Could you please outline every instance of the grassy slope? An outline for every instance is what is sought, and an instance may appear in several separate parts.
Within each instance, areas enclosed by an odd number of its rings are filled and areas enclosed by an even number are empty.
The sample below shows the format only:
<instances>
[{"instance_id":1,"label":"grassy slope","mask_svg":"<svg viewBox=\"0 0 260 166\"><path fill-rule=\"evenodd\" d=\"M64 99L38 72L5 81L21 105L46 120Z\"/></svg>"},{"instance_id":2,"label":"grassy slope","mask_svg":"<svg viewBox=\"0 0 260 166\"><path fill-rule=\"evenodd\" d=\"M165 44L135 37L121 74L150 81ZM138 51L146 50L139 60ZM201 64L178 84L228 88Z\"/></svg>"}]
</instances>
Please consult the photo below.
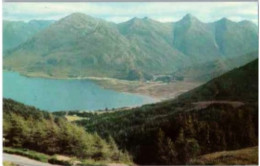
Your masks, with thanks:
<instances>
[{"instance_id":1,"label":"grassy slope","mask_svg":"<svg viewBox=\"0 0 260 166\"><path fill-rule=\"evenodd\" d=\"M258 146L254 147L251 147L237 150L229 151L225 151L217 152L200 156L195 160L191 161L190 164L201 165L257 165L258 163Z\"/></svg>"},{"instance_id":2,"label":"grassy slope","mask_svg":"<svg viewBox=\"0 0 260 166\"><path fill-rule=\"evenodd\" d=\"M181 101L190 101L213 100L228 100L251 101L257 101L258 97L258 63L258 59L243 66L226 73L221 76L216 78L197 88L179 96L178 99Z\"/></svg>"}]
</instances>

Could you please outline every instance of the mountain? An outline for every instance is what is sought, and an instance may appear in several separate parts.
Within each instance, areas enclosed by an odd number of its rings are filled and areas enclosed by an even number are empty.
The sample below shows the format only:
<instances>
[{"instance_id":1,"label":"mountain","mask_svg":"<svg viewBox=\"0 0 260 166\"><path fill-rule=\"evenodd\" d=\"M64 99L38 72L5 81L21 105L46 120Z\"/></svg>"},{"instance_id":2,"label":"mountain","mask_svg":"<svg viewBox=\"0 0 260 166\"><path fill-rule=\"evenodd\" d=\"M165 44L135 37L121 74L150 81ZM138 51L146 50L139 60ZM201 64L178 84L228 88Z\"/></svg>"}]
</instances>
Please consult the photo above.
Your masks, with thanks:
<instances>
[{"instance_id":1,"label":"mountain","mask_svg":"<svg viewBox=\"0 0 260 166\"><path fill-rule=\"evenodd\" d=\"M174 23L173 26L173 46L174 46L190 58L197 61L204 62L208 60L217 59L222 55L219 51L217 43L216 45L215 37L209 24L207 24L203 23L193 16L189 14L188 14L179 21Z\"/></svg>"},{"instance_id":2,"label":"mountain","mask_svg":"<svg viewBox=\"0 0 260 166\"><path fill-rule=\"evenodd\" d=\"M184 65L189 65L188 60L184 54L172 46L173 35L172 32L172 25L168 23L161 23L151 19L147 18L139 19L141 18L134 18L126 22L118 24L119 31L128 39L133 50L136 55L137 53L136 60L139 68L143 68L147 72L158 74L163 73L169 73Z\"/></svg>"},{"instance_id":3,"label":"mountain","mask_svg":"<svg viewBox=\"0 0 260 166\"><path fill-rule=\"evenodd\" d=\"M187 93L182 94L177 98L180 100L194 101L213 100L226 100L239 101L254 102L258 100L258 59L244 66L231 71L224 74L220 77L215 78L211 80L207 83Z\"/></svg>"},{"instance_id":4,"label":"mountain","mask_svg":"<svg viewBox=\"0 0 260 166\"><path fill-rule=\"evenodd\" d=\"M223 61L227 59L245 55L258 50L258 34L256 25L250 22L246 21L236 23L226 19L211 23L203 23L193 16L189 14L179 21L172 23L163 23L147 18L134 18L128 21L118 24L111 23L104 20L95 18L79 13L74 13L52 24L35 35L19 46L5 53L4 64L5 69L17 71L27 75L54 77L64 78L65 77L84 77L88 76L103 77L109 77L132 80L139 79L151 79L157 75L167 75L203 63L214 61ZM226 71L224 67L222 71Z\"/></svg>"},{"instance_id":5,"label":"mountain","mask_svg":"<svg viewBox=\"0 0 260 166\"><path fill-rule=\"evenodd\" d=\"M252 146L257 146L258 134L258 59L238 68L237 68L218 77L197 88L182 95L175 99L126 110L107 112L100 114L85 115L86 120L79 120L76 123L85 127L88 132L98 132L104 139L110 135L114 138L121 148L125 148L133 155L134 160L137 164L146 165L150 164L155 165L169 165L176 164L183 165L189 163L191 159L201 155L219 151L239 149ZM74 112L73 115L83 116L83 112Z\"/></svg>"},{"instance_id":6,"label":"mountain","mask_svg":"<svg viewBox=\"0 0 260 166\"><path fill-rule=\"evenodd\" d=\"M177 76L182 77L187 81L208 81L216 77L221 75L226 72L238 67L242 66L257 58L258 56L258 51L254 51L245 55L237 56L229 58L222 57L219 59L215 60L211 60L207 62L204 62L193 65L179 70L172 74L174 78L175 77Z\"/></svg>"},{"instance_id":7,"label":"mountain","mask_svg":"<svg viewBox=\"0 0 260 166\"><path fill-rule=\"evenodd\" d=\"M33 20L28 22L16 21L10 21L4 20L3 23L3 50L5 51L16 47L20 44L24 42L35 34L48 26L54 22L55 21L47 20Z\"/></svg>"},{"instance_id":8,"label":"mountain","mask_svg":"<svg viewBox=\"0 0 260 166\"><path fill-rule=\"evenodd\" d=\"M64 18L56 22L36 35L32 38L24 43L24 44L13 50L5 57L5 66L11 67L14 70L20 70L25 67L25 71L21 72L41 72L45 74L64 77L87 76L96 76L119 77L124 74L127 70L132 68L133 64L132 60L134 56L131 52L129 43L119 32L115 24L107 22L103 20L94 18L80 13L75 13Z\"/></svg>"},{"instance_id":9,"label":"mountain","mask_svg":"<svg viewBox=\"0 0 260 166\"><path fill-rule=\"evenodd\" d=\"M215 37L218 46L220 51L223 55L231 57L245 54L250 52L250 50L253 51L252 48L256 48L257 45L258 47L258 35L255 34L258 32L258 28L252 23L248 21L243 21L236 23L229 20L225 18L222 19L214 23L212 23L214 27Z\"/></svg>"}]
</instances>

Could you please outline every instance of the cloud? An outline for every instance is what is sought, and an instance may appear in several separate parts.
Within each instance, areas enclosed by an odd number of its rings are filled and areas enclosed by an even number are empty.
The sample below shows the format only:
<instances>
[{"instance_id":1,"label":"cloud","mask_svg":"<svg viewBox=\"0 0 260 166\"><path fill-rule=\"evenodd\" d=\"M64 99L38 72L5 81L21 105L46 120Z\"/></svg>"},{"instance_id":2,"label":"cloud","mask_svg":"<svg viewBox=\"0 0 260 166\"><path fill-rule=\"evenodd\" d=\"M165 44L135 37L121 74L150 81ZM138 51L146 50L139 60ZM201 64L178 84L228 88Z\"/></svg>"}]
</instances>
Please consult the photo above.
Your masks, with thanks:
<instances>
[{"instance_id":1,"label":"cloud","mask_svg":"<svg viewBox=\"0 0 260 166\"><path fill-rule=\"evenodd\" d=\"M125 21L133 17L149 17L163 22L176 21L180 19L188 13L193 15L205 22L211 22L224 17L230 18L235 21L246 20L257 22L258 16L257 2L187 2L157 2L153 3L145 2L111 2L107 3L103 2L96 3L88 2L83 3L3 3L3 15L4 19L15 20L22 20L26 21L34 19L49 19L56 20L61 18L74 12L81 12L96 17L102 18L116 23Z\"/></svg>"}]
</instances>

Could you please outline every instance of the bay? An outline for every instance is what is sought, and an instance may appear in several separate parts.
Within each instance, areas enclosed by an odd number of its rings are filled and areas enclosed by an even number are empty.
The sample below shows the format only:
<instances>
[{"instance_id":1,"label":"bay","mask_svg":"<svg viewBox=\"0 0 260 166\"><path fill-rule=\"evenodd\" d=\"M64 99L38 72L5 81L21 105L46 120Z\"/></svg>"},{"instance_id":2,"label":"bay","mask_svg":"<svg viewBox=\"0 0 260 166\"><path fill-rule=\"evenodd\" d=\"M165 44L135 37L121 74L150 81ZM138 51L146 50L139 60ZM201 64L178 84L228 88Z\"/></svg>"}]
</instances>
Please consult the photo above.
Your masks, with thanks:
<instances>
[{"instance_id":1,"label":"bay","mask_svg":"<svg viewBox=\"0 0 260 166\"><path fill-rule=\"evenodd\" d=\"M27 77L20 74L16 72L7 71L3 71L3 97L12 99L25 104L29 105L34 106L41 109L52 112L54 111L81 110L91 111L103 109L109 109L123 107L132 107L139 106L145 104L154 102L155 100L151 97L134 94L119 92L112 90L105 89L100 86L89 80L83 79L81 80L77 79L73 80L63 79L51 79L31 77Z\"/></svg>"}]
</instances>

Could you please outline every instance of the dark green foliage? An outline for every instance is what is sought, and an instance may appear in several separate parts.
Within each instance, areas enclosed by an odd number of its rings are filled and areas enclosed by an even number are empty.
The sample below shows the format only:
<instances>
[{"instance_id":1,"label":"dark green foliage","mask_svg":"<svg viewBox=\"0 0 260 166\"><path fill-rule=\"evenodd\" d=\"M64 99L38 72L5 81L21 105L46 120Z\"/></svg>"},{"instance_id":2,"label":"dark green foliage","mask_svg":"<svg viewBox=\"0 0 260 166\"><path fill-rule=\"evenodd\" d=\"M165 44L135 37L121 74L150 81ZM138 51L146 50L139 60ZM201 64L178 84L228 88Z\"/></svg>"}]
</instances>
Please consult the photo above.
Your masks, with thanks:
<instances>
[{"instance_id":1,"label":"dark green foliage","mask_svg":"<svg viewBox=\"0 0 260 166\"><path fill-rule=\"evenodd\" d=\"M216 78L201 86L193 90L183 94L178 97L180 101L194 101L213 100L217 100L250 101L257 101L258 99L258 63L258 59L246 65L226 73L221 76Z\"/></svg>"},{"instance_id":2,"label":"dark green foliage","mask_svg":"<svg viewBox=\"0 0 260 166\"><path fill-rule=\"evenodd\" d=\"M67 161L63 161L59 160L54 157L52 159L51 157L48 161L48 163L59 165L68 166L72 165L71 164L71 163Z\"/></svg>"},{"instance_id":3,"label":"dark green foliage","mask_svg":"<svg viewBox=\"0 0 260 166\"><path fill-rule=\"evenodd\" d=\"M79 158L88 158L98 160L102 160L121 161L124 157L128 155L123 153L119 150L111 136L107 142L96 134L90 134L86 132L83 128L76 125L70 123L61 117L55 117L51 114L43 111L40 111L32 107L21 104L9 99L4 99L4 108L3 106L4 114L3 113L4 119L3 125L4 127L4 145L6 146L20 148L25 148L49 154L61 154L75 156Z\"/></svg>"},{"instance_id":4,"label":"dark green foliage","mask_svg":"<svg viewBox=\"0 0 260 166\"><path fill-rule=\"evenodd\" d=\"M160 163L167 164L185 164L186 162L200 154L210 153L211 152L224 150L237 149L249 146L257 145L257 115L257 105L251 104L247 104L238 108L234 108L227 104L214 104L204 109L198 110L189 105L184 106L182 111L176 111L181 108L177 105L173 105L167 109L169 111L164 113L159 111L161 108L154 110L148 108L114 113L102 114L92 120L83 120L77 123L85 126L88 131L96 131L104 137L107 137L109 133L113 136L121 148L125 148L129 150L137 163L144 164L156 164ZM158 137L158 128L160 128L164 131L165 136ZM173 161L164 156L177 156L177 159Z\"/></svg>"},{"instance_id":5,"label":"dark green foliage","mask_svg":"<svg viewBox=\"0 0 260 166\"><path fill-rule=\"evenodd\" d=\"M256 60L240 68L234 70L217 78L186 94L177 99L154 104L147 105L133 109L100 114L94 116L87 120L78 121L77 123L85 127L87 131L96 132L106 139L110 134L121 148L125 148L134 156L134 161L140 164L184 164L199 155L217 151L237 149L257 145L258 141L258 101L257 97L258 91L258 61ZM234 100L241 101L237 103L233 103ZM202 101L209 101L209 104ZM209 88L214 86L214 89Z\"/></svg>"},{"instance_id":6,"label":"dark green foliage","mask_svg":"<svg viewBox=\"0 0 260 166\"><path fill-rule=\"evenodd\" d=\"M161 164L167 164L178 163L177 155L178 155L176 151L175 146L172 140L168 137L166 139L165 134L161 129L159 129L157 137L157 145L158 159L158 163Z\"/></svg>"},{"instance_id":7,"label":"dark green foliage","mask_svg":"<svg viewBox=\"0 0 260 166\"><path fill-rule=\"evenodd\" d=\"M128 73L127 78L125 79L130 80L139 80L143 77L141 72L137 70L130 70Z\"/></svg>"}]
</instances>

